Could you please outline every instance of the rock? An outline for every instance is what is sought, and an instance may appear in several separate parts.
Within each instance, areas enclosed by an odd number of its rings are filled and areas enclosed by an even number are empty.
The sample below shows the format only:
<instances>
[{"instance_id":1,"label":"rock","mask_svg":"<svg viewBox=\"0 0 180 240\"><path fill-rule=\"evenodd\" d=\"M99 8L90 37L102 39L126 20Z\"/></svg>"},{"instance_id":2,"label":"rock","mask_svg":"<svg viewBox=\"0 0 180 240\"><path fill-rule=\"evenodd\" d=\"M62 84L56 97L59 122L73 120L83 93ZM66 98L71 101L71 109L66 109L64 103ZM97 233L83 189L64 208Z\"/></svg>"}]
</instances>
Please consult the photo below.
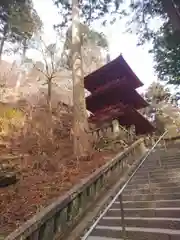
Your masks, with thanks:
<instances>
[{"instance_id":1,"label":"rock","mask_svg":"<svg viewBox=\"0 0 180 240\"><path fill-rule=\"evenodd\" d=\"M0 187L4 187L8 186L17 182L17 180L16 173L14 172L0 172Z\"/></svg>"},{"instance_id":2,"label":"rock","mask_svg":"<svg viewBox=\"0 0 180 240\"><path fill-rule=\"evenodd\" d=\"M13 170L11 165L8 163L1 163L0 166L0 171L8 171Z\"/></svg>"}]
</instances>

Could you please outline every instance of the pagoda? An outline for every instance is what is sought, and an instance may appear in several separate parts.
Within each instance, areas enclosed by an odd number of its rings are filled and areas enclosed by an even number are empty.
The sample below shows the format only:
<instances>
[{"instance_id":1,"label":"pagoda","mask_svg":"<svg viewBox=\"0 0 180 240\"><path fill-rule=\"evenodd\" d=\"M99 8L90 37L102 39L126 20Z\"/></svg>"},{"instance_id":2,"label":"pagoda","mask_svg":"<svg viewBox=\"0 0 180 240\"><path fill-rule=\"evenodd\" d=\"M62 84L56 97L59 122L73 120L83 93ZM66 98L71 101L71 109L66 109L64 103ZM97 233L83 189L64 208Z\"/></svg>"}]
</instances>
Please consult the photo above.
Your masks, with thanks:
<instances>
[{"instance_id":1,"label":"pagoda","mask_svg":"<svg viewBox=\"0 0 180 240\"><path fill-rule=\"evenodd\" d=\"M89 122L94 124L98 126L103 124L114 120L118 120L121 125L127 128L134 124L136 130L136 134L147 134L153 132L154 128L148 120L142 115L138 111L139 109L147 107L149 105L138 93L136 89L144 85L135 74L125 60L121 54L120 56L105 65L92 73L85 77L85 87L91 94L86 98L86 102L87 110L92 113L89 118Z\"/></svg>"}]
</instances>

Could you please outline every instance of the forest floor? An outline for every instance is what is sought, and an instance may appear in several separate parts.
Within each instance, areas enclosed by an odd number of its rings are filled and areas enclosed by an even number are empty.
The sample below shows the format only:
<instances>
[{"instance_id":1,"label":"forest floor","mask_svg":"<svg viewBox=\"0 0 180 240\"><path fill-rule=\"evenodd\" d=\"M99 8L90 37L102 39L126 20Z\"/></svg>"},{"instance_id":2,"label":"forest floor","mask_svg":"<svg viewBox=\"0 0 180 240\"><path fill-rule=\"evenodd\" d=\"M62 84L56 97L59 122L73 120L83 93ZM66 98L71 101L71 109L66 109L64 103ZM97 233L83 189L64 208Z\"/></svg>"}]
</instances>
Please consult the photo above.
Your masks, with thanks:
<instances>
[{"instance_id":1,"label":"forest floor","mask_svg":"<svg viewBox=\"0 0 180 240\"><path fill-rule=\"evenodd\" d=\"M95 151L93 155L90 159L77 161L73 156L72 147L72 142L70 136L70 132L72 116L72 112L64 106L60 105L53 114L53 119L51 123L49 122L45 108L39 106L30 111L23 106L22 111L26 113L26 117L13 112L14 115L18 115L18 118L13 116L13 122L15 117L18 128L12 124L12 119L8 121L8 128L5 123L7 135L6 133L1 138L0 149L1 147L0 165L7 161L3 156L11 155L9 158L8 163L17 174L18 179L17 183L0 189L0 236L8 234L43 208L52 202L56 198L62 195L82 179L86 177L104 164L116 154L115 152L106 151L98 152ZM49 131L49 126L53 127L53 137L51 129ZM20 156L16 158L12 158L12 156ZM12 112L11 107L8 111ZM0 111L2 117L2 111Z\"/></svg>"}]
</instances>

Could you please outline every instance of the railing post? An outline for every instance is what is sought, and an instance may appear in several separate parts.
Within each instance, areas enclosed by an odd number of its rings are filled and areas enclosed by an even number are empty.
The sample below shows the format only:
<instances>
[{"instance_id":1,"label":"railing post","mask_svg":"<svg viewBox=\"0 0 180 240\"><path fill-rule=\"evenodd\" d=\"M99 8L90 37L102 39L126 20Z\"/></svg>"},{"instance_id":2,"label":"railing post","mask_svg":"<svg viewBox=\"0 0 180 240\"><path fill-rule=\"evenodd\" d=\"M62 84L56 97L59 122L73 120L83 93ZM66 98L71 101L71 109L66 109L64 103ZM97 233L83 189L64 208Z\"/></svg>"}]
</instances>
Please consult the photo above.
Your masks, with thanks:
<instances>
[{"instance_id":1,"label":"railing post","mask_svg":"<svg viewBox=\"0 0 180 240\"><path fill-rule=\"evenodd\" d=\"M124 212L123 201L122 194L119 195L120 208L121 214L121 218L122 232L123 239L126 240L126 235L125 220Z\"/></svg>"},{"instance_id":2,"label":"railing post","mask_svg":"<svg viewBox=\"0 0 180 240\"><path fill-rule=\"evenodd\" d=\"M151 186L150 173L148 171L148 177L149 189L151 193Z\"/></svg>"},{"instance_id":3,"label":"railing post","mask_svg":"<svg viewBox=\"0 0 180 240\"><path fill-rule=\"evenodd\" d=\"M161 156L159 154L158 160L160 168L162 167Z\"/></svg>"},{"instance_id":4,"label":"railing post","mask_svg":"<svg viewBox=\"0 0 180 240\"><path fill-rule=\"evenodd\" d=\"M164 143L164 148L166 152L167 150L166 143L164 137L163 139Z\"/></svg>"}]
</instances>

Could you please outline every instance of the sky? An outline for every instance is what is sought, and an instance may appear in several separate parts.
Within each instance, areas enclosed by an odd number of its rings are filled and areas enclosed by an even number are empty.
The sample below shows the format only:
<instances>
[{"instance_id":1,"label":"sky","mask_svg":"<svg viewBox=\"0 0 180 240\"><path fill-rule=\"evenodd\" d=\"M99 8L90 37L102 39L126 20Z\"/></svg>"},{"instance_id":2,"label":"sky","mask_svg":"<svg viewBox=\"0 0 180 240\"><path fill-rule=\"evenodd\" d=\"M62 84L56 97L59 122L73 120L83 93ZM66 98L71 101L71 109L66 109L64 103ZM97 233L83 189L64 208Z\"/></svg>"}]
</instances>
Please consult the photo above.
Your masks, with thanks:
<instances>
[{"instance_id":1,"label":"sky","mask_svg":"<svg viewBox=\"0 0 180 240\"><path fill-rule=\"evenodd\" d=\"M111 59L112 60L121 54L122 54L125 59L135 73L144 84L144 87L140 91L148 87L152 82L157 80L156 76L153 69L153 58L148 52L150 45L146 44L145 46L141 46L137 47L137 37L135 34L125 33L125 20L118 20L115 24L107 27L102 27L102 25L96 22L95 29L96 30L104 33L108 39ZM44 32L45 34L44 39L49 43L54 43L56 34L53 29L53 25L58 23L61 17L57 9L53 4L53 0L33 0L34 6L38 13L44 24ZM38 58L33 50L29 52L29 57Z\"/></svg>"},{"instance_id":2,"label":"sky","mask_svg":"<svg viewBox=\"0 0 180 240\"><path fill-rule=\"evenodd\" d=\"M135 34L125 33L125 21L119 20L113 25L107 27L103 27L99 24L96 24L95 30L103 31L108 39L110 51L111 60L122 54L123 56L135 73L145 85L143 89L150 85L152 82L157 80L156 76L153 69L153 60L152 56L148 52L149 48L150 50L150 45L141 46L137 47L137 37ZM58 23L60 16L58 13L57 8L53 5L52 0L33 0L34 6L41 18L44 23L44 30L46 35L45 37L49 42L56 36L52 28L53 24Z\"/></svg>"}]
</instances>

